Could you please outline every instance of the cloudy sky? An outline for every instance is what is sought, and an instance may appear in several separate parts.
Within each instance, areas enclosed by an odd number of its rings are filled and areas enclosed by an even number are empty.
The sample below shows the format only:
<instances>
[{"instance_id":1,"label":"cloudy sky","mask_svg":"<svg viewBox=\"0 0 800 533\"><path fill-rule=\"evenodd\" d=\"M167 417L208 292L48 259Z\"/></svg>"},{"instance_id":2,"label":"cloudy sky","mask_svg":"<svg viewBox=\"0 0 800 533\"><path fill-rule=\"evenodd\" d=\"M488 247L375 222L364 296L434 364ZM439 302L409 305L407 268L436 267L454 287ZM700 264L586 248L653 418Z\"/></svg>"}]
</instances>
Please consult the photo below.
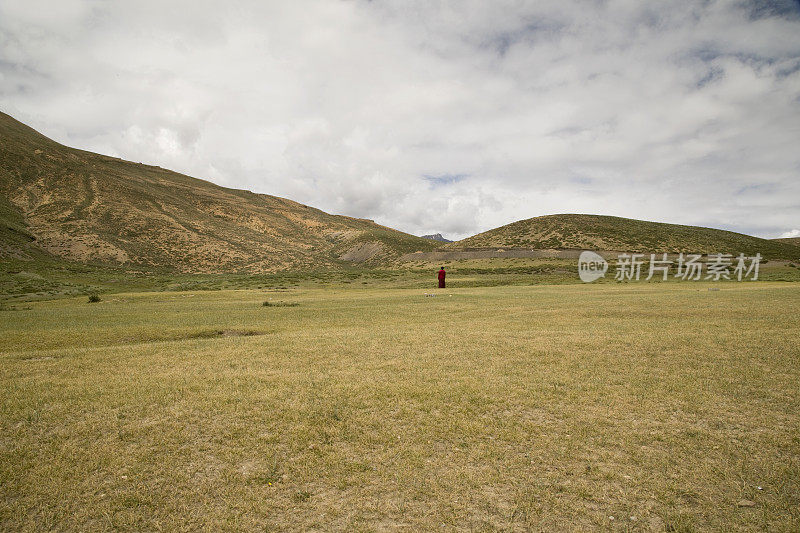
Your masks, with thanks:
<instances>
[{"instance_id":1,"label":"cloudy sky","mask_svg":"<svg viewBox=\"0 0 800 533\"><path fill-rule=\"evenodd\" d=\"M0 0L0 109L64 144L165 167L228 186L287 197L335 213L364 217L416 234L440 232L454 239L523 218L565 212L593 213L724 228L767 237L800 234L800 4L797 0L649 2L638 0L577 1L293 0L271 2Z\"/></svg>"}]
</instances>

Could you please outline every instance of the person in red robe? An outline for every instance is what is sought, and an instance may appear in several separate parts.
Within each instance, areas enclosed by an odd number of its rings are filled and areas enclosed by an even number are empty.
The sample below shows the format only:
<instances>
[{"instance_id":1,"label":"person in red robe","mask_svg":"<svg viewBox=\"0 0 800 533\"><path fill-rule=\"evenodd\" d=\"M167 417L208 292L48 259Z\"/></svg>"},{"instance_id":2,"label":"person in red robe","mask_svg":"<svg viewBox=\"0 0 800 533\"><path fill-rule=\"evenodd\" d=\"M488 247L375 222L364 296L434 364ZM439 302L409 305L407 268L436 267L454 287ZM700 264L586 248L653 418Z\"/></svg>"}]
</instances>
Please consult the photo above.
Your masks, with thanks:
<instances>
[{"instance_id":1,"label":"person in red robe","mask_svg":"<svg viewBox=\"0 0 800 533\"><path fill-rule=\"evenodd\" d=\"M446 273L443 267L442 266L438 272L438 287L441 288L445 288L445 281Z\"/></svg>"}]
</instances>

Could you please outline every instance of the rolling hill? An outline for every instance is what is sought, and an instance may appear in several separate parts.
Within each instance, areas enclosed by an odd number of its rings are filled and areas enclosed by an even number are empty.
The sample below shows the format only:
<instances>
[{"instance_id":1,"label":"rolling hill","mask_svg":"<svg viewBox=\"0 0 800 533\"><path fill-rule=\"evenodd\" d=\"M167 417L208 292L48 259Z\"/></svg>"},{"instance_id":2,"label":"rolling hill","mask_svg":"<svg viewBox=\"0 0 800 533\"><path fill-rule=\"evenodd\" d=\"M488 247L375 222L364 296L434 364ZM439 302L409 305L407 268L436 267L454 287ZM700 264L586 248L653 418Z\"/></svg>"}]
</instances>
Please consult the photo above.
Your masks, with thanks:
<instances>
[{"instance_id":1,"label":"rolling hill","mask_svg":"<svg viewBox=\"0 0 800 533\"><path fill-rule=\"evenodd\" d=\"M0 258L32 259L51 257L81 262L169 268L180 272L261 272L301 268L328 268L357 263L374 264L412 251L436 249L439 243L388 228L367 220L335 215L286 199L242 190L230 189L154 166L137 163L62 146L7 115L0 112Z\"/></svg>"},{"instance_id":2,"label":"rolling hill","mask_svg":"<svg viewBox=\"0 0 800 533\"><path fill-rule=\"evenodd\" d=\"M792 245L796 246L800 246L800 237L790 237L788 238L781 238L771 239L774 241L778 242Z\"/></svg>"},{"instance_id":3,"label":"rolling hill","mask_svg":"<svg viewBox=\"0 0 800 533\"><path fill-rule=\"evenodd\" d=\"M572 249L613 250L644 253L673 252L752 254L759 253L766 258L795 259L800 257L800 248L789 244L718 229L643 221L610 216L575 214L562 214L537 217L516 222L446 245L442 250L457 250L497 248L510 249Z\"/></svg>"},{"instance_id":4,"label":"rolling hill","mask_svg":"<svg viewBox=\"0 0 800 533\"><path fill-rule=\"evenodd\" d=\"M154 166L137 163L62 146L7 115L0 112L0 259L66 261L123 266L127 268L154 267L189 273L266 272L294 269L327 269L359 264L377 267L416 252L448 253L472 250L592 249L640 252L759 253L766 258L799 259L800 249L791 239L767 240L723 230L643 221L608 216L569 214L542 216L513 223L449 244L410 235L366 220L331 214L284 198L227 188Z\"/></svg>"}]
</instances>

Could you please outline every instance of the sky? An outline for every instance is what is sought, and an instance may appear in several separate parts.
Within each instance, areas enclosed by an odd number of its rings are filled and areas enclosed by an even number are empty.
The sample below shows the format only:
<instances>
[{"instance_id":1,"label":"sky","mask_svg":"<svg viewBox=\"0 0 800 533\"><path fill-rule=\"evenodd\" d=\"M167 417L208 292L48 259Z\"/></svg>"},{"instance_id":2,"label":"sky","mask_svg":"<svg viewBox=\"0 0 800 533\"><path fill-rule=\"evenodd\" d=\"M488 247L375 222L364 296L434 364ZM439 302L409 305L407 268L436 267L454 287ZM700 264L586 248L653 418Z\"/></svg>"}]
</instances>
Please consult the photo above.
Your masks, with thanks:
<instances>
[{"instance_id":1,"label":"sky","mask_svg":"<svg viewBox=\"0 0 800 533\"><path fill-rule=\"evenodd\" d=\"M0 109L63 144L168 168L226 186L286 197L337 214L366 218L414 234L442 233L453 240L521 219L555 213L592 213L728 229L764 237L800 236L800 0L688 1L595 0L591 1L431 0L152 1L0 0Z\"/></svg>"}]
</instances>

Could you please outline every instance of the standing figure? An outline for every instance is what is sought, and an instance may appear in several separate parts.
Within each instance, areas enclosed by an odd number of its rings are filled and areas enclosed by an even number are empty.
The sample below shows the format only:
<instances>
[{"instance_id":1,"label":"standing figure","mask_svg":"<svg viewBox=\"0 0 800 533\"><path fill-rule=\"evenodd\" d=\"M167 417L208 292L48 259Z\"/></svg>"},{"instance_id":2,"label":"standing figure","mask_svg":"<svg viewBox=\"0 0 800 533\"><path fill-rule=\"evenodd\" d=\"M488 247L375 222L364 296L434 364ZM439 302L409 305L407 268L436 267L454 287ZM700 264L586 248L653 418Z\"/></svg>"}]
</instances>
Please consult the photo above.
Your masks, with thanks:
<instances>
[{"instance_id":1,"label":"standing figure","mask_svg":"<svg viewBox=\"0 0 800 533\"><path fill-rule=\"evenodd\" d=\"M441 288L445 288L445 279L446 273L443 266L442 266L438 272L438 287Z\"/></svg>"}]
</instances>

